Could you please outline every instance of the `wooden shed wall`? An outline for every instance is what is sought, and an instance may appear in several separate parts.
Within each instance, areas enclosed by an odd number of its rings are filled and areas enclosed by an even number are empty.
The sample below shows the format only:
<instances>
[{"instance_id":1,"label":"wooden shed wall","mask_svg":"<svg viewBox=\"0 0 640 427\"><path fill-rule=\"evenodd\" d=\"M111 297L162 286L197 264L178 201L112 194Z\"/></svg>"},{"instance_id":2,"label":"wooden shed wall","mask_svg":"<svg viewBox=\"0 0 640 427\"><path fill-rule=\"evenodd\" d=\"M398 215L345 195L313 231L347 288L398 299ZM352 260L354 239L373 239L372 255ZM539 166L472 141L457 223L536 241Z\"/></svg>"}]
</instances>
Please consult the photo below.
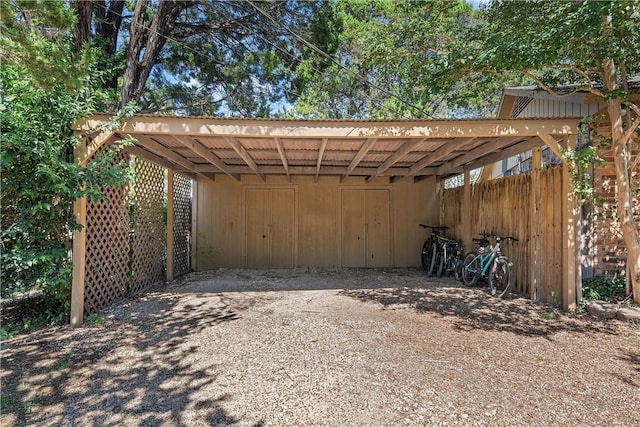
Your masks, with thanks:
<instances>
[{"instance_id":1,"label":"wooden shed wall","mask_svg":"<svg viewBox=\"0 0 640 427\"><path fill-rule=\"evenodd\" d=\"M375 258L368 256L365 267L420 267L420 249L426 234L417 223L437 223L439 204L435 178L427 179L415 183L411 177L391 183L386 177L365 183L363 178L351 177L340 183L339 177L321 176L316 184L313 176L294 176L290 184L284 176L268 176L264 183L258 177L242 175L240 183L226 176L217 176L215 182L204 179L198 180L195 212L194 247L194 269L201 270L222 267L229 268L262 267L332 267L353 266L359 262L348 255L350 251L358 254L360 241L348 241L350 233L358 239L358 220L352 212L364 212L362 221L367 222L367 234L377 233L377 238L369 238L362 244L379 255ZM293 247L292 265L288 265L289 246L276 243L274 227L277 218L281 219L280 229L285 229L279 238L286 240L291 236ZM266 249L260 253L272 253L262 260L251 251L264 242ZM273 238L259 232L261 226L273 233ZM268 214L257 214L257 209Z\"/></svg>"},{"instance_id":2,"label":"wooden shed wall","mask_svg":"<svg viewBox=\"0 0 640 427\"><path fill-rule=\"evenodd\" d=\"M472 204L470 213L462 211L463 187L443 190L441 205L441 224L450 227L448 233L452 238L461 239L462 233L462 223L471 216L472 231L475 238L480 233L485 231L502 235L511 235L518 238L519 242L504 242L503 247L504 253L512 259L516 268L517 290L528 296L530 292L530 274L532 262L531 235L531 214L532 210L531 189L531 174L523 174L482 182L472 188ZM541 201L540 218L542 257L541 264L541 284L539 298L544 301L555 302L560 297L562 278L562 246L561 167L554 167L543 170L541 176Z\"/></svg>"}]
</instances>

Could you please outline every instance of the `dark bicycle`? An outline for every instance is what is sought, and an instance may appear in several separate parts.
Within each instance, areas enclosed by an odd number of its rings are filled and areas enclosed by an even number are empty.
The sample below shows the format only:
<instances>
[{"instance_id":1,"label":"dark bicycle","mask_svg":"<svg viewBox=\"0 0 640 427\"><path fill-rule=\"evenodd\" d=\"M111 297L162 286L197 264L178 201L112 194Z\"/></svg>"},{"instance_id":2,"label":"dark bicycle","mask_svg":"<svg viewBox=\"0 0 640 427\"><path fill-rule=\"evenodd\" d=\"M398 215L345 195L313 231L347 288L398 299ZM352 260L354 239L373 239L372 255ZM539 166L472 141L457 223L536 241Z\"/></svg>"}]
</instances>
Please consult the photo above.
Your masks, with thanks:
<instances>
[{"instance_id":1,"label":"dark bicycle","mask_svg":"<svg viewBox=\"0 0 640 427\"><path fill-rule=\"evenodd\" d=\"M421 254L421 264L428 276L434 276L441 277L443 273L449 274L454 273L456 280L461 280L462 260L461 261L462 246L459 242L443 237L442 233L449 227L445 226L433 226L422 224L418 224L422 228L427 228L431 229L431 234L423 244Z\"/></svg>"}]
</instances>

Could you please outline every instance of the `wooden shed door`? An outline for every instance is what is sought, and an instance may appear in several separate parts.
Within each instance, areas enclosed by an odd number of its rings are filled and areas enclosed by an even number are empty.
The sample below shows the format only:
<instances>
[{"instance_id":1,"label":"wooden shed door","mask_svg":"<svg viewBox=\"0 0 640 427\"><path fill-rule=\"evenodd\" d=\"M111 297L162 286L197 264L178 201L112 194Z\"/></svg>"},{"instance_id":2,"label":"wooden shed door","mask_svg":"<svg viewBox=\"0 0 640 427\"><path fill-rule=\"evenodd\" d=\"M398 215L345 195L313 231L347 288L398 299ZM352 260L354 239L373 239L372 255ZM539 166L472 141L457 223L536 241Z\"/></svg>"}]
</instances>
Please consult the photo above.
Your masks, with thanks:
<instances>
[{"instance_id":1,"label":"wooden shed door","mask_svg":"<svg viewBox=\"0 0 640 427\"><path fill-rule=\"evenodd\" d=\"M347 267L386 267L391 266L390 211L390 198L388 189L357 190L342 190L342 266Z\"/></svg>"},{"instance_id":2,"label":"wooden shed door","mask_svg":"<svg viewBox=\"0 0 640 427\"><path fill-rule=\"evenodd\" d=\"M295 266L295 193L293 189L247 189L245 194L246 206L246 267L251 268L291 268Z\"/></svg>"}]
</instances>

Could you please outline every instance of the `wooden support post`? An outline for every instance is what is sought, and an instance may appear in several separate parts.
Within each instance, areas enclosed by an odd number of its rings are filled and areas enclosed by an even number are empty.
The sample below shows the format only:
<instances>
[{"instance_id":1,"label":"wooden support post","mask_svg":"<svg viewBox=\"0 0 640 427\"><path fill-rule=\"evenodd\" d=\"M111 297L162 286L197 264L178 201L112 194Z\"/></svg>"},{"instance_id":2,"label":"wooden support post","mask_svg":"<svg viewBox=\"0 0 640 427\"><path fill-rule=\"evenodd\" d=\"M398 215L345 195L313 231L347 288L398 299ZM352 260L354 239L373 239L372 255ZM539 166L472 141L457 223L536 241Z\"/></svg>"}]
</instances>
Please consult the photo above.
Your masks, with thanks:
<instances>
[{"instance_id":1,"label":"wooden support post","mask_svg":"<svg viewBox=\"0 0 640 427\"><path fill-rule=\"evenodd\" d=\"M465 251L465 253L473 250L473 245L472 240L473 236L472 225L473 217L472 219L471 190L470 173L468 170L464 172L463 204L462 210L465 214L463 215L462 234L462 239Z\"/></svg>"},{"instance_id":2,"label":"wooden support post","mask_svg":"<svg viewBox=\"0 0 640 427\"><path fill-rule=\"evenodd\" d=\"M565 310L574 310L576 307L576 288L579 277L576 266L577 262L576 241L577 228L576 197L573 184L570 177L569 170L570 165L564 157L562 171L562 239L563 243L562 254L562 308ZM572 135L564 138L565 150L574 150L576 145L576 137Z\"/></svg>"},{"instance_id":3,"label":"wooden support post","mask_svg":"<svg viewBox=\"0 0 640 427\"><path fill-rule=\"evenodd\" d=\"M541 271L542 267L541 262L542 251L541 232L541 174L542 162L541 147L537 146L532 149L532 166L530 199L530 250L531 258L529 263L530 267L529 276L529 296L532 301L537 301L541 296Z\"/></svg>"},{"instance_id":4,"label":"wooden support post","mask_svg":"<svg viewBox=\"0 0 640 427\"><path fill-rule=\"evenodd\" d=\"M85 277L86 249L86 231L87 197L83 196L75 200L73 207L76 222L82 227L81 230L73 230L73 237L72 260L72 280L71 297L70 326L75 327L83 325L84 303Z\"/></svg>"},{"instance_id":5,"label":"wooden support post","mask_svg":"<svg viewBox=\"0 0 640 427\"><path fill-rule=\"evenodd\" d=\"M175 192L174 183L174 172L170 168L167 172L168 181L167 190L167 227L166 250L166 280L173 280L174 276L174 253L173 249L174 243L174 196Z\"/></svg>"},{"instance_id":6,"label":"wooden support post","mask_svg":"<svg viewBox=\"0 0 640 427\"><path fill-rule=\"evenodd\" d=\"M198 180L193 181L192 189L191 210L192 212L191 216L192 220L191 227L191 269L195 271L197 270L197 244L198 236L197 232L198 218Z\"/></svg>"}]
</instances>

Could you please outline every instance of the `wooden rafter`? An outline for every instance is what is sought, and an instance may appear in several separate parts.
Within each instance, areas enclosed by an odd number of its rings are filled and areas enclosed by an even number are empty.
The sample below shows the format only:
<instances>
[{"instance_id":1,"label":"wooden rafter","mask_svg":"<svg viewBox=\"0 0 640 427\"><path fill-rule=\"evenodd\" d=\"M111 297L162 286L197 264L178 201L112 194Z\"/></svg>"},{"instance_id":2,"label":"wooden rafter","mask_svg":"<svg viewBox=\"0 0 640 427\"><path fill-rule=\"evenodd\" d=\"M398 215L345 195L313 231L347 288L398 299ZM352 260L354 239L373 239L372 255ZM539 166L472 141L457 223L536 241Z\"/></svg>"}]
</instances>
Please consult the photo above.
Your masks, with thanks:
<instances>
[{"instance_id":1,"label":"wooden rafter","mask_svg":"<svg viewBox=\"0 0 640 427\"><path fill-rule=\"evenodd\" d=\"M410 152L419 144L427 140L427 138L423 138L416 140L410 140L404 143L400 149L392 154L386 161L377 168L374 174L366 178L366 183L377 177L383 174L388 169L404 157Z\"/></svg>"},{"instance_id":2,"label":"wooden rafter","mask_svg":"<svg viewBox=\"0 0 640 427\"><path fill-rule=\"evenodd\" d=\"M279 155L283 164L283 167L287 176L287 180L291 183L291 178L290 176L288 163L283 149L282 144L279 138L274 138Z\"/></svg>"},{"instance_id":3,"label":"wooden rafter","mask_svg":"<svg viewBox=\"0 0 640 427\"><path fill-rule=\"evenodd\" d=\"M476 138L466 138L462 142L454 141L449 141L444 143L439 149L432 153L428 155L415 164L409 168L409 175L413 176L419 172L426 167L443 159L462 145L471 142Z\"/></svg>"},{"instance_id":4,"label":"wooden rafter","mask_svg":"<svg viewBox=\"0 0 640 427\"><path fill-rule=\"evenodd\" d=\"M158 156L165 158L170 161L188 169L190 171L196 172L195 165L190 161L161 144L150 137L142 137L137 139L139 145L143 147L152 153Z\"/></svg>"},{"instance_id":5,"label":"wooden rafter","mask_svg":"<svg viewBox=\"0 0 640 427\"><path fill-rule=\"evenodd\" d=\"M565 157L562 151L563 149L556 139L550 135L546 134L542 134L538 136L551 150L558 158L564 160Z\"/></svg>"},{"instance_id":6,"label":"wooden rafter","mask_svg":"<svg viewBox=\"0 0 640 427\"><path fill-rule=\"evenodd\" d=\"M351 162L345 174L342 176L340 181L343 182L352 172L358 165L367 153L373 146L378 139L376 138L369 138L363 143L358 152L354 157Z\"/></svg>"},{"instance_id":7,"label":"wooden rafter","mask_svg":"<svg viewBox=\"0 0 640 427\"><path fill-rule=\"evenodd\" d=\"M317 162L315 176L314 182L318 183L318 179L322 161L326 147L328 140L328 138L323 138L319 149Z\"/></svg>"},{"instance_id":8,"label":"wooden rafter","mask_svg":"<svg viewBox=\"0 0 640 427\"><path fill-rule=\"evenodd\" d=\"M530 150L535 147L541 145L537 138L530 138L498 152L477 159L467 164L464 168L466 170L473 170L502 160L506 158L514 156Z\"/></svg>"},{"instance_id":9,"label":"wooden rafter","mask_svg":"<svg viewBox=\"0 0 640 427\"><path fill-rule=\"evenodd\" d=\"M171 170L182 170L185 166L173 162L165 158L159 156L143 148L134 145L125 148L126 152L135 156L157 164ZM187 169L187 171L182 171L181 173L186 176L192 179L195 179L197 174L191 169ZM195 164L193 168L198 168Z\"/></svg>"},{"instance_id":10,"label":"wooden rafter","mask_svg":"<svg viewBox=\"0 0 640 427\"><path fill-rule=\"evenodd\" d=\"M450 170L460 167L472 162L477 159L488 155L494 152L503 146L523 138L509 138L509 140L499 139L492 140L486 143L481 145L473 150L450 161L438 168L438 175L444 175L450 172Z\"/></svg>"},{"instance_id":11,"label":"wooden rafter","mask_svg":"<svg viewBox=\"0 0 640 427\"><path fill-rule=\"evenodd\" d=\"M226 174L237 181L240 180L239 176L228 172L228 167L222 160L210 151L199 141L189 136L171 136L171 139L188 148L197 155L208 161L210 163L218 168L221 172Z\"/></svg>"},{"instance_id":12,"label":"wooden rafter","mask_svg":"<svg viewBox=\"0 0 640 427\"><path fill-rule=\"evenodd\" d=\"M235 137L231 136L231 137L224 138L227 142L249 167L262 181L266 181L265 177L258 169L257 165L253 159L239 141Z\"/></svg>"}]
</instances>

